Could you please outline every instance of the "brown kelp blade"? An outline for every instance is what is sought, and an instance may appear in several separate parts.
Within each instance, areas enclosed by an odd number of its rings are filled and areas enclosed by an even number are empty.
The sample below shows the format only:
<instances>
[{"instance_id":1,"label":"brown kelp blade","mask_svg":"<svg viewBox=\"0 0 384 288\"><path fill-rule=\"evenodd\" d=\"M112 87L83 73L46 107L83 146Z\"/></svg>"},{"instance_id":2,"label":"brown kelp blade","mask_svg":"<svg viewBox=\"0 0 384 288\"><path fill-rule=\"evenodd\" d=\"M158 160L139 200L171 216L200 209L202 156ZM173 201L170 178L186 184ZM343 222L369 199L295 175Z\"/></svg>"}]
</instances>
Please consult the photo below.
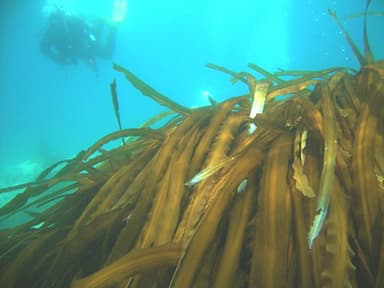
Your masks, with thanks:
<instances>
[{"instance_id":1,"label":"brown kelp blade","mask_svg":"<svg viewBox=\"0 0 384 288\"><path fill-rule=\"evenodd\" d=\"M273 73L274 76L283 77L300 77L303 79L317 78L320 79L328 79L330 75L338 72L349 73L357 73L358 71L352 68L348 67L334 67L330 68L316 71L314 70L291 70L279 69L279 71Z\"/></svg>"},{"instance_id":2,"label":"brown kelp blade","mask_svg":"<svg viewBox=\"0 0 384 288\"><path fill-rule=\"evenodd\" d=\"M163 120L163 119L172 115L176 113L173 111L165 111L163 112L162 112L149 119L142 124L141 123L140 128L148 128L157 123Z\"/></svg>"},{"instance_id":3,"label":"brown kelp blade","mask_svg":"<svg viewBox=\"0 0 384 288\"><path fill-rule=\"evenodd\" d=\"M248 66L249 67L267 78L271 82L277 83L269 89L267 99L267 103L273 99L277 96L281 96L291 94L295 94L300 91L305 90L305 92L311 92L313 89L308 88L315 85L322 79L327 79L331 74L339 72L350 72L351 69L340 67L335 67L318 71L288 71L273 73L267 71L261 67L253 63L249 63ZM288 76L293 79L281 79L280 76ZM300 76L297 78L295 77Z\"/></svg>"},{"instance_id":4,"label":"brown kelp blade","mask_svg":"<svg viewBox=\"0 0 384 288\"><path fill-rule=\"evenodd\" d=\"M367 0L364 15L363 33L364 45L364 49L365 59L367 60L367 64L371 64L374 63L374 59L370 46L368 39L367 28L367 16L368 8L371 2L371 0Z\"/></svg>"},{"instance_id":5,"label":"brown kelp blade","mask_svg":"<svg viewBox=\"0 0 384 288\"><path fill-rule=\"evenodd\" d=\"M366 62L364 65L369 64L371 64L375 62L373 54L368 40L367 27L367 16L372 15L376 15L383 16L384 14L384 13L376 12L370 13L369 14L368 9L371 3L371 0L367 0L366 3L365 11L362 13L353 15L345 18L345 19L349 19L354 18L359 16L363 16L363 33L364 55L363 59L364 58ZM354 51L356 56L357 56L355 51L356 47L356 45L353 46L353 42L350 37L348 33L342 26L336 15L334 11L330 10L329 11L330 15L334 18L337 24L342 31ZM360 64L363 66L362 62L359 60Z\"/></svg>"},{"instance_id":6,"label":"brown kelp blade","mask_svg":"<svg viewBox=\"0 0 384 288\"><path fill-rule=\"evenodd\" d=\"M123 129L123 130L111 133L102 138L93 145L87 149L87 150L82 156L82 160L86 160L87 159L93 154L98 151L102 149L102 146L109 142L122 137L135 136L146 137L156 139L162 139L163 135L160 133L156 131L149 128L132 128L128 129Z\"/></svg>"},{"instance_id":7,"label":"brown kelp blade","mask_svg":"<svg viewBox=\"0 0 384 288\"><path fill-rule=\"evenodd\" d=\"M186 186L192 186L211 176L227 165L235 159L234 157L229 157L231 158L225 158L219 161L213 165L208 167L206 167L200 171L195 175L190 180L185 183Z\"/></svg>"},{"instance_id":8,"label":"brown kelp blade","mask_svg":"<svg viewBox=\"0 0 384 288\"><path fill-rule=\"evenodd\" d=\"M352 49L354 54L359 62L360 66L364 66L368 64L368 60L360 51L356 44L352 39L349 33L348 32L341 23L336 14L332 9L328 9L329 14L330 14L343 34Z\"/></svg>"},{"instance_id":9,"label":"brown kelp blade","mask_svg":"<svg viewBox=\"0 0 384 288\"><path fill-rule=\"evenodd\" d=\"M363 13L365 12L361 13L358 13L349 15L344 17L345 21L346 20L357 18L360 17L364 17L364 15L369 16L384 16L384 12L374 11L370 11L372 12Z\"/></svg>"},{"instance_id":10,"label":"brown kelp blade","mask_svg":"<svg viewBox=\"0 0 384 288\"><path fill-rule=\"evenodd\" d=\"M161 247L136 249L95 273L83 279L75 280L72 284L72 288L81 287L106 287L119 282L128 277L143 270L165 265L166 266L175 265L181 253L181 245L177 243L172 243Z\"/></svg>"},{"instance_id":11,"label":"brown kelp blade","mask_svg":"<svg viewBox=\"0 0 384 288\"><path fill-rule=\"evenodd\" d=\"M227 68L216 64L210 63L209 63L205 66L211 69L219 71L229 75L232 76L232 83L233 83L239 80L246 84L248 84L248 83L245 76L246 76L246 73L239 73L231 70Z\"/></svg>"},{"instance_id":12,"label":"brown kelp blade","mask_svg":"<svg viewBox=\"0 0 384 288\"><path fill-rule=\"evenodd\" d=\"M284 84L285 81L281 79L277 76L267 71L261 67L253 63L248 63L248 67L249 67L259 73L268 78L269 80L274 81L279 84Z\"/></svg>"},{"instance_id":13,"label":"brown kelp blade","mask_svg":"<svg viewBox=\"0 0 384 288\"><path fill-rule=\"evenodd\" d=\"M114 63L113 68L117 71L123 73L128 81L130 81L133 86L139 90L142 94L151 98L160 104L169 108L172 110L184 115L190 114L190 109L177 103L166 96L160 93L144 82L132 73L123 67L119 65Z\"/></svg>"},{"instance_id":14,"label":"brown kelp blade","mask_svg":"<svg viewBox=\"0 0 384 288\"><path fill-rule=\"evenodd\" d=\"M115 79L111 82L110 87L110 88L114 110L118 124L119 128L119 130L122 130L121 120L120 117L119 104L118 100L116 84L116 80ZM123 141L124 143L124 140Z\"/></svg>"},{"instance_id":15,"label":"brown kelp blade","mask_svg":"<svg viewBox=\"0 0 384 288\"><path fill-rule=\"evenodd\" d=\"M317 214L314 220L308 235L308 244L310 249L312 248L313 242L319 234L324 224L327 214L332 191L335 172L337 145L336 127L335 114L333 104L331 101L331 97L327 86L322 85L322 94L323 106L322 104L324 135L324 160L320 178L318 198L317 201Z\"/></svg>"}]
</instances>

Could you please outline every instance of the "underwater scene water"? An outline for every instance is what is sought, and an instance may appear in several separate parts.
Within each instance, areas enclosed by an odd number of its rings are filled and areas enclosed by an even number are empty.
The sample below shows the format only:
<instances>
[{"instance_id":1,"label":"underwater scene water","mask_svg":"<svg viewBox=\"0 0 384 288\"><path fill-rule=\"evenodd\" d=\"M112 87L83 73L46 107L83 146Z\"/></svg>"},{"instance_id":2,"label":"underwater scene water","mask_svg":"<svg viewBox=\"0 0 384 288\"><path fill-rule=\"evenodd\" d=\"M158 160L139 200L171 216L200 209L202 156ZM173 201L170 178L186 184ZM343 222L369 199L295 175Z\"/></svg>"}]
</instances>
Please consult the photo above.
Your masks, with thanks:
<instances>
[{"instance_id":1,"label":"underwater scene water","mask_svg":"<svg viewBox=\"0 0 384 288\"><path fill-rule=\"evenodd\" d=\"M239 1L197 0L193 1L83 0L2 1L0 8L0 287L326 287L384 287L384 63L384 2L380 0L347 0L329 1L313 0Z\"/></svg>"}]
</instances>

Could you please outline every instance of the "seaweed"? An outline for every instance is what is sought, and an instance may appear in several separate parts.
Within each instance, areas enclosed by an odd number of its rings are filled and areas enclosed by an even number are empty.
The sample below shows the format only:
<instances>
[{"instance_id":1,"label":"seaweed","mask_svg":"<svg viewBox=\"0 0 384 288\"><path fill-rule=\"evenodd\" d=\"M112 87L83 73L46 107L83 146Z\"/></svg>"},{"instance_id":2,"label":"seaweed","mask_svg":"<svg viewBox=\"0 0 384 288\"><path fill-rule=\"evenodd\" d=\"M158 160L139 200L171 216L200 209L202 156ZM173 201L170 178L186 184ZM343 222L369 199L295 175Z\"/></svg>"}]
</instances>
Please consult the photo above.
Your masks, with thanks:
<instances>
[{"instance_id":1,"label":"seaweed","mask_svg":"<svg viewBox=\"0 0 384 288\"><path fill-rule=\"evenodd\" d=\"M235 72L221 66L210 64L210 68L224 72L248 85L250 93L205 107L190 109L176 103L158 92L125 68L114 65L139 91L172 110L154 117L140 128L123 129L105 136L72 159L61 161L44 170L35 181L21 185L4 188L0 192L24 189L16 198L0 209L1 221L17 214L26 214L30 217L18 226L0 231L0 282L3 287L278 287L383 287L384 283L384 181L384 97L384 70L382 62L368 60L369 56L360 54L365 59L359 71L343 68L332 68L321 71L283 71L272 73L252 64L257 76L247 72ZM252 100L257 84L263 84L264 108L250 115ZM112 144L119 138L126 138L125 144L106 149L106 144ZM148 127L170 115L172 119L157 128ZM277 101L276 95L292 94L289 98ZM255 124L258 128L249 134L249 124Z\"/></svg>"},{"instance_id":2,"label":"seaweed","mask_svg":"<svg viewBox=\"0 0 384 288\"><path fill-rule=\"evenodd\" d=\"M123 73L128 81L130 81L134 87L136 87L142 94L151 98L160 104L165 106L181 114L186 115L190 113L190 109L179 104L175 102L168 97L158 92L147 84L141 80L135 75L126 69L121 66L117 64L113 64L113 68L117 71Z\"/></svg>"}]
</instances>

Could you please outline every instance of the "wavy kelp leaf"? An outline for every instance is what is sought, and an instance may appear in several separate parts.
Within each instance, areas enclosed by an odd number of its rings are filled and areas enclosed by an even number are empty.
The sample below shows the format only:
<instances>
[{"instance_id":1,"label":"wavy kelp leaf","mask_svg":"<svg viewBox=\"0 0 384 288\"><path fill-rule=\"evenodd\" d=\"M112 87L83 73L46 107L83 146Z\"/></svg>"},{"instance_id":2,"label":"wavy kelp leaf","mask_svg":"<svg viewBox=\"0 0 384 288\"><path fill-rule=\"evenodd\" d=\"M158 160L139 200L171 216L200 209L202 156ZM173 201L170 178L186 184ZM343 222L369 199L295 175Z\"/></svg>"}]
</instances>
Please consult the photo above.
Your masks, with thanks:
<instances>
[{"instance_id":1,"label":"wavy kelp leaf","mask_svg":"<svg viewBox=\"0 0 384 288\"><path fill-rule=\"evenodd\" d=\"M376 11L369 11L371 12L367 12L352 14L344 17L345 21L346 20L362 17L367 16L384 16L384 12Z\"/></svg>"},{"instance_id":2,"label":"wavy kelp leaf","mask_svg":"<svg viewBox=\"0 0 384 288\"><path fill-rule=\"evenodd\" d=\"M13 212L14 211L21 208L22 207L26 204L30 196L26 193L22 193L17 195L13 198L13 199L0 208L0 216L3 216Z\"/></svg>"},{"instance_id":3,"label":"wavy kelp leaf","mask_svg":"<svg viewBox=\"0 0 384 288\"><path fill-rule=\"evenodd\" d=\"M248 118L254 119L258 113L262 113L264 109L265 102L269 86L269 81L263 80L259 81L258 80L255 84L253 96L253 100L250 113Z\"/></svg>"},{"instance_id":4,"label":"wavy kelp leaf","mask_svg":"<svg viewBox=\"0 0 384 288\"><path fill-rule=\"evenodd\" d=\"M132 136L136 136L152 138L161 140L162 138L163 140L164 135L160 133L159 132L149 128L131 128L129 129L124 129L110 134L102 138L93 145L87 149L83 156L82 154L82 159L85 160L89 158L92 154L100 150L102 146L109 142L117 139L123 137Z\"/></svg>"},{"instance_id":5,"label":"wavy kelp leaf","mask_svg":"<svg viewBox=\"0 0 384 288\"><path fill-rule=\"evenodd\" d=\"M307 95L312 92L313 89L308 88L311 86L314 86L319 83L319 82L324 76L338 71L338 69L345 70L345 68L332 68L330 69L326 69L319 71L314 71L310 73L306 73L301 77L288 80L280 80L284 81L275 86L271 88L269 92L267 97L267 101L272 101L275 97L280 96L292 94L296 94L298 97L300 91L304 90L301 96L305 94Z\"/></svg>"},{"instance_id":6,"label":"wavy kelp leaf","mask_svg":"<svg viewBox=\"0 0 384 288\"><path fill-rule=\"evenodd\" d=\"M371 70L377 72L382 79L384 79L384 61L382 60L383 61L378 61L371 65L367 65L362 68L364 69Z\"/></svg>"},{"instance_id":7,"label":"wavy kelp leaf","mask_svg":"<svg viewBox=\"0 0 384 288\"><path fill-rule=\"evenodd\" d=\"M140 128L148 128L158 122L171 115L173 115L176 113L173 111L165 111L160 113L146 121L142 124L141 123Z\"/></svg>"},{"instance_id":8,"label":"wavy kelp leaf","mask_svg":"<svg viewBox=\"0 0 384 288\"><path fill-rule=\"evenodd\" d=\"M30 187L43 187L39 189L41 190L48 189L49 187L74 176L77 173L85 169L86 170L91 166L97 163L97 161L93 161L87 164L82 161L86 151L80 151L73 159L69 159L60 161L53 164L47 168L42 171L38 176L35 181L20 184L2 188L0 189L0 193L4 193ZM55 171L59 166L65 164L67 164L57 171L54 175L49 178L46 178ZM39 194L36 191L35 194Z\"/></svg>"},{"instance_id":9,"label":"wavy kelp leaf","mask_svg":"<svg viewBox=\"0 0 384 288\"><path fill-rule=\"evenodd\" d=\"M307 175L304 172L304 165L305 159L304 155L305 141L307 141L302 138L307 136L302 136L307 134L306 130L298 129L295 137L294 146L295 147L294 160L292 164L293 172L293 178L295 181L296 189L301 192L304 196L309 197L314 197L316 196L312 188L309 183Z\"/></svg>"},{"instance_id":10,"label":"wavy kelp leaf","mask_svg":"<svg viewBox=\"0 0 384 288\"><path fill-rule=\"evenodd\" d=\"M315 78L326 79L330 76L327 74L331 74L335 72L355 73L357 72L355 69L347 67L335 67L331 68L318 71L310 70L287 70L279 69L279 71L278 72L274 72L273 75L281 77L308 77Z\"/></svg>"},{"instance_id":11,"label":"wavy kelp leaf","mask_svg":"<svg viewBox=\"0 0 384 288\"><path fill-rule=\"evenodd\" d=\"M162 245L171 242L178 224L182 210L182 200L184 196L185 189L184 184L189 169L189 165L197 139L199 138L195 137L198 129L190 129L184 133L183 139L178 144L176 150L171 157L172 158L162 177L162 181L159 181L156 196L155 196L148 221L136 246L142 248ZM145 275L137 276L133 277L133 287L145 287Z\"/></svg>"},{"instance_id":12,"label":"wavy kelp leaf","mask_svg":"<svg viewBox=\"0 0 384 288\"><path fill-rule=\"evenodd\" d=\"M194 175L195 176L185 183L186 186L192 186L206 179L214 174L226 166L232 161L236 158L233 157L229 157L218 161L210 166L206 167Z\"/></svg>"},{"instance_id":13,"label":"wavy kelp leaf","mask_svg":"<svg viewBox=\"0 0 384 288\"><path fill-rule=\"evenodd\" d=\"M298 95L298 92L304 90L307 94L312 93L312 89L308 88L311 86L314 86L319 83L319 81L326 77L328 78L332 74L345 71L350 72L351 70L347 68L335 67L336 68L331 68L318 71L314 71L305 73L302 77L286 80L278 85L271 88L266 99L270 101L276 97L289 94L294 94ZM294 71L297 73L299 71Z\"/></svg>"},{"instance_id":14,"label":"wavy kelp leaf","mask_svg":"<svg viewBox=\"0 0 384 288\"><path fill-rule=\"evenodd\" d=\"M239 103L240 98L235 98L226 101L220 105L220 108L211 119L211 126L205 131L198 144L194 154L196 158L205 157L199 164L198 168L205 167L201 172L203 174L197 173L202 176L208 172L207 176L193 188L195 192L192 197L189 205L185 213L185 216L180 224L176 234L175 239L188 238L193 234L202 216L208 207L207 202L211 196L212 189L220 177L222 169L232 164L236 157L234 153L233 159L228 153L238 131L241 125L242 119L237 113L233 113L233 107ZM192 164L191 170L195 171L195 165ZM216 172L218 174L213 176Z\"/></svg>"},{"instance_id":15,"label":"wavy kelp leaf","mask_svg":"<svg viewBox=\"0 0 384 288\"><path fill-rule=\"evenodd\" d=\"M77 157L78 156L80 157L77 159L81 159L82 155L86 152L85 151L81 151L74 159L64 160L60 161L53 164L47 168L42 171L36 179L36 181L40 181L45 179L47 177L57 168L61 165L64 164L66 164L66 168L62 168L58 173L66 174L65 173L65 171L66 169L71 170L69 167L72 165L70 164L77 161L75 160Z\"/></svg>"},{"instance_id":16,"label":"wavy kelp leaf","mask_svg":"<svg viewBox=\"0 0 384 288\"><path fill-rule=\"evenodd\" d=\"M110 89L112 100L114 110L117 121L118 122L119 130L122 130L122 128L120 116L119 103L117 93L116 82L115 78L110 84Z\"/></svg>"},{"instance_id":17,"label":"wavy kelp leaf","mask_svg":"<svg viewBox=\"0 0 384 288\"><path fill-rule=\"evenodd\" d=\"M118 125L120 131L122 129L120 114L119 103L118 99L116 83L116 82L115 78L110 84L110 89L112 100L114 110ZM123 146L125 143L125 142L124 138L121 138Z\"/></svg>"},{"instance_id":18,"label":"wavy kelp leaf","mask_svg":"<svg viewBox=\"0 0 384 288\"><path fill-rule=\"evenodd\" d=\"M230 80L232 84L234 84L241 79L246 79L249 87L250 82L252 82L252 80L256 80L256 78L251 74L247 72L238 72L236 76L237 77L234 77Z\"/></svg>"},{"instance_id":19,"label":"wavy kelp leaf","mask_svg":"<svg viewBox=\"0 0 384 288\"><path fill-rule=\"evenodd\" d=\"M305 127L308 131L308 133L310 133L314 135L319 138L323 138L323 129L324 131L323 122L323 116L316 105L307 99L305 98L300 98L296 97L291 99L291 101L297 105L302 109L302 113L301 115L303 119L301 122Z\"/></svg>"},{"instance_id":20,"label":"wavy kelp leaf","mask_svg":"<svg viewBox=\"0 0 384 288\"><path fill-rule=\"evenodd\" d=\"M218 65L210 63L209 63L205 66L211 69L219 71L229 75L233 77L232 78L231 82L233 83L239 80L246 84L247 84L247 81L245 77L248 74L244 72L241 73L237 72L235 72L225 67Z\"/></svg>"},{"instance_id":21,"label":"wavy kelp leaf","mask_svg":"<svg viewBox=\"0 0 384 288\"><path fill-rule=\"evenodd\" d=\"M233 163L233 165L229 167L218 183L214 186L209 196L207 203L207 211L199 222L198 229L188 237L192 237L188 241L173 277L170 287L193 287L192 283L201 265L201 263L211 244L214 240L219 223L231 200L238 185L244 177L256 169L260 165L263 158L261 151L255 145ZM244 161L252 158L255 161ZM186 234L189 234L187 230Z\"/></svg>"},{"instance_id":22,"label":"wavy kelp leaf","mask_svg":"<svg viewBox=\"0 0 384 288\"><path fill-rule=\"evenodd\" d=\"M353 150L352 169L354 192L354 196L356 197L355 208L360 216L357 218L358 224L358 236L363 248L369 251L376 245L375 234L371 233L379 224L377 221L381 209L380 205L382 197L379 192L375 170L375 138L379 125L380 113L382 116L382 108L384 104L384 100L382 92L384 88L384 81L380 81L366 87L362 92L368 99L368 103L362 103L361 105L359 121L356 128L356 133ZM374 257L374 254L368 254L368 257ZM360 77L365 77L363 73ZM369 78L365 81L369 83Z\"/></svg>"},{"instance_id":23,"label":"wavy kelp leaf","mask_svg":"<svg viewBox=\"0 0 384 288\"><path fill-rule=\"evenodd\" d=\"M171 172L169 170L172 159L171 155L178 151L178 146L180 143L180 139L184 137L187 133L197 125L201 119L204 120L205 115L200 112L205 112L204 109L201 111L197 111L184 119L184 120L178 127L171 127L172 131L155 154L135 178L124 194L114 205L113 209L121 207L126 209L131 197L132 193L137 194L139 198L132 211L127 218L127 224L121 232L111 253L109 258L116 259L123 253L125 253L136 243L138 234L142 232L143 226L148 218L148 214L154 200L159 190L155 189L159 183L163 189L164 197L169 191L164 190L166 186L165 181L169 183L169 179L163 177ZM185 161L181 165L188 165L189 161ZM166 225L170 228L171 222L167 221ZM176 198L172 204L178 204ZM160 222L163 219L155 219ZM148 236L148 242L152 238ZM161 226L161 223L152 223L157 224ZM156 203L156 207L160 206ZM173 220L179 219L177 217Z\"/></svg>"},{"instance_id":24,"label":"wavy kelp leaf","mask_svg":"<svg viewBox=\"0 0 384 288\"><path fill-rule=\"evenodd\" d=\"M171 241L175 231L181 208L181 202L185 190L184 183L190 168L189 163L193 156L193 151L196 144L196 129L190 129L185 132L183 138L177 145L177 151L175 151L171 157L171 160L162 178L161 185L159 185L157 194L154 200L151 212L151 216L149 220L144 234L140 243L140 247L148 247L162 245L167 242Z\"/></svg>"},{"instance_id":25,"label":"wavy kelp leaf","mask_svg":"<svg viewBox=\"0 0 384 288\"><path fill-rule=\"evenodd\" d=\"M255 177L251 173L248 178L253 182L248 186L244 188L244 180L238 185L237 191L242 190L239 198L232 208L230 213L227 233L225 241L225 246L222 253L222 257L215 277L214 288L227 288L236 287L234 283L236 276L236 272L238 268L245 236L246 225L249 219L251 212L254 195ZM241 189L239 186L243 186ZM228 261L229 258L232 261Z\"/></svg>"},{"instance_id":26,"label":"wavy kelp leaf","mask_svg":"<svg viewBox=\"0 0 384 288\"><path fill-rule=\"evenodd\" d=\"M78 164L80 163L82 158L86 151L81 151L72 159L62 160L55 163L51 165L42 171L37 177L35 181L28 182L20 184L14 185L8 187L0 188L0 193L4 193L21 189L25 188L29 186L40 185L48 183L54 178L59 176L63 176L68 173L73 171ZM59 171L55 173L55 175L49 178L46 178L56 170L54 169L59 169ZM65 166L60 169L58 167L64 164Z\"/></svg>"},{"instance_id":27,"label":"wavy kelp leaf","mask_svg":"<svg viewBox=\"0 0 384 288\"><path fill-rule=\"evenodd\" d=\"M8 265L8 272L7 277L4 277L1 282L3 287L20 287L20 278L24 278L19 275L20 268L27 264L34 265L36 261L36 257L40 251L43 251L44 245L46 245L53 235L60 233L58 230L54 230L43 233L39 233L35 231L28 233L30 234L11 249L15 249L20 248L16 246L27 245ZM0 255L0 259L6 255L7 254ZM7 251L8 254L12 251Z\"/></svg>"},{"instance_id":28,"label":"wavy kelp leaf","mask_svg":"<svg viewBox=\"0 0 384 288\"><path fill-rule=\"evenodd\" d=\"M253 231L254 235L254 241L251 262L251 269L249 275L249 287L290 287L286 280L291 279L290 273L293 273L289 267L292 255L289 251L292 241L292 228L291 224L292 214L292 204L287 181L281 179L287 179L290 158L291 158L293 140L291 135L285 135L281 134L272 145L266 156L261 179L260 191L258 195L256 217L255 215L256 229Z\"/></svg>"},{"instance_id":29,"label":"wavy kelp leaf","mask_svg":"<svg viewBox=\"0 0 384 288\"><path fill-rule=\"evenodd\" d=\"M131 72L119 65L114 63L113 68L117 71L123 73L128 81L144 95L149 97L159 103L159 104L169 108L172 110L184 115L190 114L190 109L175 102L166 96L161 94L136 76Z\"/></svg>"},{"instance_id":30,"label":"wavy kelp leaf","mask_svg":"<svg viewBox=\"0 0 384 288\"><path fill-rule=\"evenodd\" d=\"M212 160L206 161L206 163L203 162L207 154L212 154L209 149L214 142L220 128L231 113L235 106L241 102L245 98L239 97L233 98L222 103L219 106L216 113L210 114L206 114L210 117L209 120L209 125L206 129L202 130L202 134L200 140L195 149L194 156L191 162L191 172L195 175L201 171L206 167L210 170L215 166L217 162L222 161L225 155L219 153L223 151L217 151L213 150L216 156L210 158L214 159ZM198 175L196 179L197 181L200 177ZM196 181L193 181L191 184Z\"/></svg>"},{"instance_id":31,"label":"wavy kelp leaf","mask_svg":"<svg viewBox=\"0 0 384 288\"><path fill-rule=\"evenodd\" d=\"M268 80L273 81L274 81L279 84L284 84L285 82L285 80L281 79L277 76L267 71L261 67L257 65L252 63L248 63L248 67L249 67L259 73L266 77Z\"/></svg>"},{"instance_id":32,"label":"wavy kelp leaf","mask_svg":"<svg viewBox=\"0 0 384 288\"><path fill-rule=\"evenodd\" d=\"M205 253L204 258L193 282L193 287L211 287L211 283L212 275L215 270L219 256L220 258L222 240L222 236L225 230L223 226L220 226L215 234L216 234L208 251Z\"/></svg>"},{"instance_id":33,"label":"wavy kelp leaf","mask_svg":"<svg viewBox=\"0 0 384 288\"><path fill-rule=\"evenodd\" d=\"M1 222L7 219L16 213L23 212L27 209L42 206L48 204L48 203L58 199L67 197L72 195L79 186L79 183L77 182L72 183L72 181L68 183L61 182L56 184L58 187L55 188L54 185L50 186L49 189L53 191L46 195L42 195L33 201L33 197L28 193L23 193L19 194L13 199L0 209ZM48 188L46 186L40 190L43 191L48 190Z\"/></svg>"},{"instance_id":34,"label":"wavy kelp leaf","mask_svg":"<svg viewBox=\"0 0 384 288\"><path fill-rule=\"evenodd\" d=\"M218 103L211 95L210 96L209 94L207 98L213 109L217 109Z\"/></svg>"},{"instance_id":35,"label":"wavy kelp leaf","mask_svg":"<svg viewBox=\"0 0 384 288\"><path fill-rule=\"evenodd\" d=\"M52 198L63 197L66 192L73 190L78 187L81 186L91 187L97 183L90 179L86 175L71 173L72 174L52 178L50 179L27 183L15 186L3 188L4 191L13 191L22 188L27 188L21 193L16 195L15 197L0 208L0 216L2 221L15 214L22 211L24 209L35 206L47 201ZM49 191L49 189L53 190L47 195L40 196L42 193ZM38 197L37 199L27 204L33 197ZM57 185L58 186L57 190L53 187ZM70 184L64 182L69 180ZM99 181L104 178L99 177Z\"/></svg>"},{"instance_id":36,"label":"wavy kelp leaf","mask_svg":"<svg viewBox=\"0 0 384 288\"><path fill-rule=\"evenodd\" d=\"M122 166L102 185L97 194L85 209L82 216L84 219L83 223L88 223L100 215L112 209L115 204L126 192L128 188L145 166L145 163L155 154L157 146L151 147L136 155L135 159ZM134 204L134 193L131 193L131 199L126 201Z\"/></svg>"},{"instance_id":37,"label":"wavy kelp leaf","mask_svg":"<svg viewBox=\"0 0 384 288\"><path fill-rule=\"evenodd\" d=\"M311 210L308 204L308 199L301 193L297 190L294 181L290 181L289 185L292 198L293 219L292 220L294 224L292 233L294 238L293 249L295 251L296 261L296 267L299 267L300 272L297 276L297 280L296 287L318 287L314 283L312 259L315 258L311 252L307 248L307 236L308 230L306 221L302 221L307 218L308 210ZM308 169L308 164L312 162L313 157L309 156L309 161L306 162L306 171L309 175L310 180L318 178L315 171L312 169ZM317 167L317 165L309 165L311 167Z\"/></svg>"},{"instance_id":38,"label":"wavy kelp leaf","mask_svg":"<svg viewBox=\"0 0 384 288\"><path fill-rule=\"evenodd\" d=\"M328 87L325 85L321 85L322 103L324 138L324 158L320 180L316 211L317 213L310 230L308 234L308 242L309 248L312 248L313 242L319 234L323 226L327 213L330 199L332 191L335 172L336 155L337 149L336 120L333 105L329 93Z\"/></svg>"},{"instance_id":39,"label":"wavy kelp leaf","mask_svg":"<svg viewBox=\"0 0 384 288\"><path fill-rule=\"evenodd\" d=\"M366 5L364 13L363 32L364 49L365 59L367 60L367 64L371 64L375 62L370 45L368 40L367 23L367 12L369 7L371 3L371 0L367 0L366 3Z\"/></svg>"},{"instance_id":40,"label":"wavy kelp leaf","mask_svg":"<svg viewBox=\"0 0 384 288\"><path fill-rule=\"evenodd\" d=\"M265 103L268 90L270 83L268 80L260 80L253 84L254 85L251 90L251 92L253 95L253 99L251 108L249 116L250 119L255 119L256 115L262 113L264 110ZM256 128L257 128L255 123L249 123L248 128L248 133L251 134L255 132Z\"/></svg>"},{"instance_id":41,"label":"wavy kelp leaf","mask_svg":"<svg viewBox=\"0 0 384 288\"><path fill-rule=\"evenodd\" d=\"M334 191L331 198L329 213L326 223L325 252L323 270L321 274L321 283L323 287L357 287L355 278L353 275L356 268L352 262L352 259L355 255L348 241L348 228L350 224L348 212L349 211L346 196L340 185L339 181L335 178L334 185Z\"/></svg>"},{"instance_id":42,"label":"wavy kelp leaf","mask_svg":"<svg viewBox=\"0 0 384 288\"><path fill-rule=\"evenodd\" d=\"M382 272L384 268L384 245L381 245L380 256L379 260L378 269L377 271L380 271L377 276L375 281L375 285L374 287L378 288L384 286L384 273ZM382 240L383 238L383 232L382 234Z\"/></svg>"},{"instance_id":43,"label":"wavy kelp leaf","mask_svg":"<svg viewBox=\"0 0 384 288\"><path fill-rule=\"evenodd\" d=\"M297 79L288 81L283 85L276 86L271 89L267 96L267 100L268 102L272 100L278 96L281 96L289 94L294 94L299 92L303 90L307 90L310 92L312 91L307 88L310 86L314 86L320 81L311 79L307 80L304 78L302 79Z\"/></svg>"},{"instance_id":44,"label":"wavy kelp leaf","mask_svg":"<svg viewBox=\"0 0 384 288\"><path fill-rule=\"evenodd\" d=\"M384 127L383 123L384 121L381 122L381 127L379 128L375 137L375 162L376 170L375 168L376 173L376 177L383 190L384 190Z\"/></svg>"},{"instance_id":45,"label":"wavy kelp leaf","mask_svg":"<svg viewBox=\"0 0 384 288\"><path fill-rule=\"evenodd\" d=\"M134 249L126 255L87 277L77 280L72 283L72 288L99 288L117 284L135 274L144 270L149 270L161 266L171 266L176 264L181 254L181 244L170 244L160 247Z\"/></svg>"},{"instance_id":46,"label":"wavy kelp leaf","mask_svg":"<svg viewBox=\"0 0 384 288\"><path fill-rule=\"evenodd\" d=\"M352 39L349 33L344 27L339 20L336 14L332 9L328 9L329 14L330 14L336 23L339 28L342 32L347 41L352 49L352 50L360 65L363 66L369 63L368 62L368 61L360 51L356 44Z\"/></svg>"},{"instance_id":47,"label":"wavy kelp leaf","mask_svg":"<svg viewBox=\"0 0 384 288\"><path fill-rule=\"evenodd\" d=\"M106 240L106 235L111 235L111 232L121 228L122 222L121 220L125 212L121 209L119 210L110 211L98 217L88 225L84 225L75 230L76 234L76 238L70 238L73 234L73 227L71 224L71 230L62 238L61 245L57 245L53 250L55 252L52 256L49 262L49 267L47 267L47 281L54 287L64 287L60 283L70 282L69 281L68 277L73 278L68 275L68 272L59 274L53 272L55 271L66 270L62 267L68 267L68 265L74 268L80 269L86 265L89 257L92 258L91 254L96 252L93 249L95 243L102 243ZM101 245L96 247L101 250L97 252L103 255L105 249ZM90 273L92 270L87 273Z\"/></svg>"}]
</instances>

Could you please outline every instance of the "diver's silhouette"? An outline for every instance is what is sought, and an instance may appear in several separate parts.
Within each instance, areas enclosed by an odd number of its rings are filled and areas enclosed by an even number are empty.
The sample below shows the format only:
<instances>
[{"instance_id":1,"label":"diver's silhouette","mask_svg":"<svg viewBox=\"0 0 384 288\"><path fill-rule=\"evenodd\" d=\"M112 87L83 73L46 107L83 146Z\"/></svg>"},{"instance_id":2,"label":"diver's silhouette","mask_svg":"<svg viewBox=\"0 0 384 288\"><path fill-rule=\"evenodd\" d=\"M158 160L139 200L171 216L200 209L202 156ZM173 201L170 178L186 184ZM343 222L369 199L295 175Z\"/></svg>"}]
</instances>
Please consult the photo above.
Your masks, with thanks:
<instances>
[{"instance_id":1,"label":"diver's silhouette","mask_svg":"<svg viewBox=\"0 0 384 288\"><path fill-rule=\"evenodd\" d=\"M58 64L65 65L76 64L79 60L83 60L93 69L97 72L97 67L95 58L100 57L109 59L113 55L116 31L115 27L100 19L94 20L91 26L83 19L77 15L69 14L58 8L51 12L49 16L47 25L41 39L40 46L42 52Z\"/></svg>"}]
</instances>

